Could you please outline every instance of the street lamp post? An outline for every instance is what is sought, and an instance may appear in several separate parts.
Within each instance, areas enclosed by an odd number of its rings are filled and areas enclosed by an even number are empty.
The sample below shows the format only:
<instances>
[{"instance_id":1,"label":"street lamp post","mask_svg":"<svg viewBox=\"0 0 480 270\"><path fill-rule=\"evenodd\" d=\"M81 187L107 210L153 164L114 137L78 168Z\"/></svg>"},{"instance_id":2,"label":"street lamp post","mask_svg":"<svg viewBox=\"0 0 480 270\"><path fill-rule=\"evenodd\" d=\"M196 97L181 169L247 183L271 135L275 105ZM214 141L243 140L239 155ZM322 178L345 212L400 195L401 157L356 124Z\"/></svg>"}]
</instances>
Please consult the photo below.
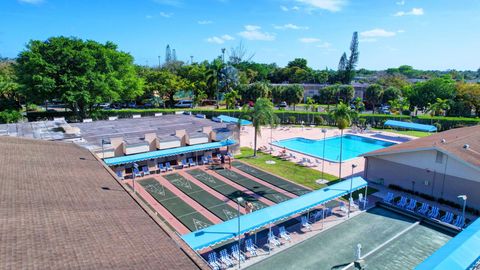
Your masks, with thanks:
<instances>
[{"instance_id":1,"label":"street lamp post","mask_svg":"<svg viewBox=\"0 0 480 270\"><path fill-rule=\"evenodd\" d=\"M463 200L462 216L462 223L465 223L465 215L466 205L467 199L467 195L460 195L456 197Z\"/></svg>"},{"instance_id":2,"label":"street lamp post","mask_svg":"<svg viewBox=\"0 0 480 270\"><path fill-rule=\"evenodd\" d=\"M358 167L357 166L356 164L352 164L352 173L350 179L350 191L348 207L348 211L347 218L349 218L350 214L351 205L352 199L352 194L353 180L354 168Z\"/></svg>"},{"instance_id":3,"label":"street lamp post","mask_svg":"<svg viewBox=\"0 0 480 270\"><path fill-rule=\"evenodd\" d=\"M138 170L138 165L139 164L135 163L133 165L134 168L132 176L133 176L132 178L132 182L133 192L135 195L135 176L136 178L135 173L135 169Z\"/></svg>"},{"instance_id":4,"label":"street lamp post","mask_svg":"<svg viewBox=\"0 0 480 270\"><path fill-rule=\"evenodd\" d=\"M324 172L325 156L325 140L327 131L328 130L324 128L320 131L323 133L323 146L322 163L322 180L324 180Z\"/></svg>"},{"instance_id":5,"label":"street lamp post","mask_svg":"<svg viewBox=\"0 0 480 270\"><path fill-rule=\"evenodd\" d=\"M237 212L238 228L238 233L237 231L238 239L238 261L239 259L238 265L238 269L240 269L241 259L240 255L241 246L240 229L240 214L241 216L240 209L240 204L244 202L244 200L242 197L238 197L237 200L237 206L238 214Z\"/></svg>"}]
</instances>

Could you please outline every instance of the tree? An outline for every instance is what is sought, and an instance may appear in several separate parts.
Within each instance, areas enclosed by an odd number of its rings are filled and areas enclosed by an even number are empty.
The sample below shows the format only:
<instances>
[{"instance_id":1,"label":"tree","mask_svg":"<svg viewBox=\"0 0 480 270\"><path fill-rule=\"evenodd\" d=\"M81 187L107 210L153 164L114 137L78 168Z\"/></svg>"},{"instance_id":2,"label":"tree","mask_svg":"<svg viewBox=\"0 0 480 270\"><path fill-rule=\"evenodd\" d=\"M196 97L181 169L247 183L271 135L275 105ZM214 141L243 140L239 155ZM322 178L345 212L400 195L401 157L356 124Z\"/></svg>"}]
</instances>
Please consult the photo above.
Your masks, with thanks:
<instances>
[{"instance_id":1,"label":"tree","mask_svg":"<svg viewBox=\"0 0 480 270\"><path fill-rule=\"evenodd\" d=\"M204 91L200 90L201 91L197 91L194 95L194 99L193 100L195 106L197 106L201 104L203 100L207 98L207 94Z\"/></svg>"},{"instance_id":2,"label":"tree","mask_svg":"<svg viewBox=\"0 0 480 270\"><path fill-rule=\"evenodd\" d=\"M239 124L242 119L251 120L254 128L254 157L258 156L257 155L257 137L261 135L261 126L268 125L272 128L276 127L279 121L279 120L274 111L273 105L269 99L263 98L258 98L254 105L251 109L247 104L243 107L241 115L239 118Z\"/></svg>"},{"instance_id":3,"label":"tree","mask_svg":"<svg viewBox=\"0 0 480 270\"><path fill-rule=\"evenodd\" d=\"M358 62L359 57L358 42L358 33L354 32L352 36L350 47L350 55L348 59L346 53L344 52L341 57L339 62L338 71L338 78L341 83L346 84L350 84L352 80L355 76L355 69Z\"/></svg>"},{"instance_id":4,"label":"tree","mask_svg":"<svg viewBox=\"0 0 480 270\"><path fill-rule=\"evenodd\" d=\"M299 103L302 99L304 94L304 89L301 85L295 84L293 85L286 85L285 88L284 95L284 99L289 105L293 104L294 112L295 110L295 105Z\"/></svg>"},{"instance_id":5,"label":"tree","mask_svg":"<svg viewBox=\"0 0 480 270\"><path fill-rule=\"evenodd\" d=\"M350 126L351 126L353 119L356 118L356 112L352 111L350 107L342 102L340 102L337 107L335 107L330 111L329 112L330 116L335 122L337 126L340 130L341 132L340 143L339 166L339 178L341 179L342 157L343 137L343 133L344 129Z\"/></svg>"},{"instance_id":6,"label":"tree","mask_svg":"<svg viewBox=\"0 0 480 270\"><path fill-rule=\"evenodd\" d=\"M401 96L401 90L395 87L391 86L387 88L384 91L382 99L382 103L387 104L389 101L394 100L398 100Z\"/></svg>"},{"instance_id":7,"label":"tree","mask_svg":"<svg viewBox=\"0 0 480 270\"><path fill-rule=\"evenodd\" d=\"M400 96L400 98L387 101L390 106L390 111L395 114L400 114L409 109L410 105L407 99L405 98L401 98Z\"/></svg>"},{"instance_id":8,"label":"tree","mask_svg":"<svg viewBox=\"0 0 480 270\"><path fill-rule=\"evenodd\" d=\"M358 113L360 113L365 110L365 105L361 98L359 97L358 97L354 99L353 104L355 108L353 109Z\"/></svg>"},{"instance_id":9,"label":"tree","mask_svg":"<svg viewBox=\"0 0 480 270\"><path fill-rule=\"evenodd\" d=\"M349 85L343 85L338 87L338 100L348 104L353 98L355 93L353 86Z\"/></svg>"},{"instance_id":10,"label":"tree","mask_svg":"<svg viewBox=\"0 0 480 270\"><path fill-rule=\"evenodd\" d=\"M412 91L409 98L412 106L416 106L420 108L424 108L428 106L429 102L431 104L435 103L437 98L444 99L453 99L456 93L455 82L450 76L444 76L442 77L436 78L423 82L416 83L412 88Z\"/></svg>"},{"instance_id":11,"label":"tree","mask_svg":"<svg viewBox=\"0 0 480 270\"><path fill-rule=\"evenodd\" d=\"M226 93L237 87L239 83L239 77L237 69L230 65L227 65L221 69L220 76L219 87L221 91L221 92Z\"/></svg>"},{"instance_id":12,"label":"tree","mask_svg":"<svg viewBox=\"0 0 480 270\"><path fill-rule=\"evenodd\" d=\"M253 101L255 101L260 98L268 98L271 94L271 89L270 85L264 82L255 82L255 83L247 85L242 85L239 89L239 93L244 102Z\"/></svg>"},{"instance_id":13,"label":"tree","mask_svg":"<svg viewBox=\"0 0 480 270\"><path fill-rule=\"evenodd\" d=\"M33 102L41 103L53 99L60 99L82 119L93 109L95 104L105 102L113 102L123 100L132 100L143 93L143 81L137 77L133 63L133 58L130 54L118 51L116 45L110 42L103 44L88 40L84 41L78 38L52 37L45 41L34 40L29 42L25 50L19 53L17 69L18 80L24 87L24 94Z\"/></svg>"},{"instance_id":14,"label":"tree","mask_svg":"<svg viewBox=\"0 0 480 270\"><path fill-rule=\"evenodd\" d=\"M229 92L224 96L226 103L226 109L234 109L238 98L239 100L240 96L237 91L233 90Z\"/></svg>"},{"instance_id":15,"label":"tree","mask_svg":"<svg viewBox=\"0 0 480 270\"><path fill-rule=\"evenodd\" d=\"M288 68L291 68L296 67L304 70L308 69L307 64L307 60L303 58L295 58L294 60L289 62L287 65Z\"/></svg>"},{"instance_id":16,"label":"tree","mask_svg":"<svg viewBox=\"0 0 480 270\"><path fill-rule=\"evenodd\" d=\"M313 111L314 105L315 107L315 102L313 98L309 97L307 97L306 100L306 105L305 110L308 112ZM308 116L308 121L310 124L310 113ZM313 117L312 120L313 122Z\"/></svg>"},{"instance_id":17,"label":"tree","mask_svg":"<svg viewBox=\"0 0 480 270\"><path fill-rule=\"evenodd\" d=\"M238 45L235 47L231 47L229 55L229 61L232 65L236 65L241 63L242 62L248 62L253 58L255 54L253 53L249 53L247 49L244 46L242 41L240 41Z\"/></svg>"},{"instance_id":18,"label":"tree","mask_svg":"<svg viewBox=\"0 0 480 270\"><path fill-rule=\"evenodd\" d=\"M436 103L428 104L428 106L426 112L427 113L428 113L433 117L437 115L440 115L445 116L446 112L446 111L450 109L450 100L446 99L437 98L435 102Z\"/></svg>"},{"instance_id":19,"label":"tree","mask_svg":"<svg viewBox=\"0 0 480 270\"><path fill-rule=\"evenodd\" d=\"M365 93L365 98L368 103L373 107L373 114L375 111L375 109L378 104L382 101L383 91L382 87L380 85L376 84L371 84L373 85L368 86Z\"/></svg>"},{"instance_id":20,"label":"tree","mask_svg":"<svg viewBox=\"0 0 480 270\"><path fill-rule=\"evenodd\" d=\"M216 106L218 110L219 106L219 101L218 103L219 95L219 89L220 77L221 71L224 65L221 59L217 58L209 65L206 78L207 80L207 84L209 89L209 93L213 94L208 96L210 97L214 97L217 101L217 105Z\"/></svg>"},{"instance_id":21,"label":"tree","mask_svg":"<svg viewBox=\"0 0 480 270\"><path fill-rule=\"evenodd\" d=\"M336 103L336 101L339 91L339 85L331 85L323 88L319 92L322 103L327 104L327 112L330 108L330 104Z\"/></svg>"},{"instance_id":22,"label":"tree","mask_svg":"<svg viewBox=\"0 0 480 270\"><path fill-rule=\"evenodd\" d=\"M458 83L456 86L457 91L457 95L456 99L459 101L463 102L470 107L474 109L477 116L480 116L480 84L478 83Z\"/></svg>"},{"instance_id":23,"label":"tree","mask_svg":"<svg viewBox=\"0 0 480 270\"><path fill-rule=\"evenodd\" d=\"M0 111L9 110L18 110L21 108L20 101L20 86L17 82L17 78L15 74L15 71L13 67L13 62L9 62L5 61L6 62L0 62Z\"/></svg>"}]
</instances>

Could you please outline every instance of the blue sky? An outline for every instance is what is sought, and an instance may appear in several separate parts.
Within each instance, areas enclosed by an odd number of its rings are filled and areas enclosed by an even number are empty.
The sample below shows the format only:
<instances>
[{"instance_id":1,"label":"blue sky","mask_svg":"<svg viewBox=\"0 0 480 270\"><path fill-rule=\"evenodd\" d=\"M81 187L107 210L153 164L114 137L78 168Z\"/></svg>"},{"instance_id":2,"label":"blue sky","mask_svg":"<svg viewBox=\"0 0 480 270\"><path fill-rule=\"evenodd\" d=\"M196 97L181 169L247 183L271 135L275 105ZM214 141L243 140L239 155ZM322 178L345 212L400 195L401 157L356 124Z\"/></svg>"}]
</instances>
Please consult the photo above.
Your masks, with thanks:
<instances>
[{"instance_id":1,"label":"blue sky","mask_svg":"<svg viewBox=\"0 0 480 270\"><path fill-rule=\"evenodd\" d=\"M360 54L359 67L371 69L382 69L407 64L420 69L466 69L477 70L480 66L480 1L476 0L1 0L0 5L0 56L15 57L30 39L45 39L51 36L64 35L96 40L101 42L114 41L122 51L131 52L138 64L158 65L158 55L163 59L167 43L176 49L178 59L187 61L193 55L195 61L206 59L210 60L219 55L221 48L231 48L241 41L249 51L255 53L253 61L269 63L274 62L281 66L298 57L306 58L313 68L336 68L341 54L348 50L352 33L358 30L360 37Z\"/></svg>"}]
</instances>

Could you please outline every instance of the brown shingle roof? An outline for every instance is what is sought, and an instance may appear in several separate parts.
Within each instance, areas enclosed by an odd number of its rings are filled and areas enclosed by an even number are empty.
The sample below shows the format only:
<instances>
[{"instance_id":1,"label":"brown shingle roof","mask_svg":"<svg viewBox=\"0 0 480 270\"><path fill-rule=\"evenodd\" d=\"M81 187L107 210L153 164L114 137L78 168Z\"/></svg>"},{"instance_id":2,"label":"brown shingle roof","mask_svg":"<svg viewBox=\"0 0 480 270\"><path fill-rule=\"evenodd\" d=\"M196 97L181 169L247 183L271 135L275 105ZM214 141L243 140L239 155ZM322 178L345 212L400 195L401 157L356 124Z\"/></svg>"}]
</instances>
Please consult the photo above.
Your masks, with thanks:
<instances>
[{"instance_id":1,"label":"brown shingle roof","mask_svg":"<svg viewBox=\"0 0 480 270\"><path fill-rule=\"evenodd\" d=\"M363 156L374 156L386 154L392 154L402 152L408 152L429 149L435 149L452 155L474 166L480 167L480 125L475 126L453 129L410 141L405 143L399 144L364 154ZM470 145L468 149L463 149L466 144ZM443 138L446 142L441 142Z\"/></svg>"},{"instance_id":2,"label":"brown shingle roof","mask_svg":"<svg viewBox=\"0 0 480 270\"><path fill-rule=\"evenodd\" d=\"M52 142L5 137L0 138L0 269L195 269L199 268L178 246L158 224L144 211L98 161L86 150L70 143Z\"/></svg>"}]
</instances>

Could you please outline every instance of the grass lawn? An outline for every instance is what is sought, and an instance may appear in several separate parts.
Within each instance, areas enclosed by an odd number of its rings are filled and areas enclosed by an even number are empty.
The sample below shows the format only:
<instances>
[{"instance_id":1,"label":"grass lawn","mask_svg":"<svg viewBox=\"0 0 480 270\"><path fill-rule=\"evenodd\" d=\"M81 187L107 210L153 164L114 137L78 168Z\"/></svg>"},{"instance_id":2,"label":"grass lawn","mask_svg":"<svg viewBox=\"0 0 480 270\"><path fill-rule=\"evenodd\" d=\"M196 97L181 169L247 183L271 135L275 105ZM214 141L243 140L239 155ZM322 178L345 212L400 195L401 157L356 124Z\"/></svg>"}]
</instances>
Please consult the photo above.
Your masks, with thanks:
<instances>
[{"instance_id":1,"label":"grass lawn","mask_svg":"<svg viewBox=\"0 0 480 270\"><path fill-rule=\"evenodd\" d=\"M432 133L427 132L417 131L412 130L404 131L389 129L373 129L376 130L390 132L399 134L404 135L412 136L417 137L426 137L431 135Z\"/></svg>"},{"instance_id":2,"label":"grass lawn","mask_svg":"<svg viewBox=\"0 0 480 270\"><path fill-rule=\"evenodd\" d=\"M315 183L315 180L322 178L322 172L309 168L301 166L293 162L283 160L261 152L257 152L257 157L253 159L253 149L245 147L241 147L241 154L236 156L236 159L252 165L271 173L285 178L313 189L318 189L326 186ZM325 173L323 178L329 181L337 180L338 177ZM276 164L266 164L267 160L273 160Z\"/></svg>"}]
</instances>

